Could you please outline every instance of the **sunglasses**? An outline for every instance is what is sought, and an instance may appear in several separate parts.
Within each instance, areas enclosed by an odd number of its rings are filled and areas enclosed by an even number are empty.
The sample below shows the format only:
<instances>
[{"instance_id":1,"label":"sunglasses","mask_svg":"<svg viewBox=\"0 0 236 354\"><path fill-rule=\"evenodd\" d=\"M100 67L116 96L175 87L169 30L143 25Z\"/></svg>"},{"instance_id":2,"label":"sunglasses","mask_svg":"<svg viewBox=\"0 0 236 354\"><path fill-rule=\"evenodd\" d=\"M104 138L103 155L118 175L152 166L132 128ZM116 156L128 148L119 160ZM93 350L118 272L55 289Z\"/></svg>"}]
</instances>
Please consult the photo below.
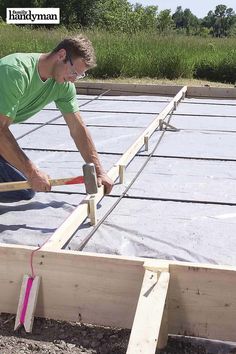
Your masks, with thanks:
<instances>
[{"instance_id":1,"label":"sunglasses","mask_svg":"<svg viewBox=\"0 0 236 354\"><path fill-rule=\"evenodd\" d=\"M74 71L70 70L69 75L74 76L76 80L77 79L81 79L85 77L86 77L86 73L80 74L74 70L72 70ZM71 66L72 67L73 67L73 63L70 55L67 52L66 56L67 62L68 60Z\"/></svg>"}]
</instances>

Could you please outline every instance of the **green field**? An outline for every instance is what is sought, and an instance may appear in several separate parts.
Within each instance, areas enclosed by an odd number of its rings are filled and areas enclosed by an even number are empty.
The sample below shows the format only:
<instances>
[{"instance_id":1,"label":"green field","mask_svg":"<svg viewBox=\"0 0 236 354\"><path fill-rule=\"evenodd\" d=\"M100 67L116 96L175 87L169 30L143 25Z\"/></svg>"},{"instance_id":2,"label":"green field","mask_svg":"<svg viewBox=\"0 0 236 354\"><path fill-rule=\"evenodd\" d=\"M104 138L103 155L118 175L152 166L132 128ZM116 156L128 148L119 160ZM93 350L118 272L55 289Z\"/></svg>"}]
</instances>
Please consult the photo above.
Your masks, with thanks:
<instances>
[{"instance_id":1,"label":"green field","mask_svg":"<svg viewBox=\"0 0 236 354\"><path fill-rule=\"evenodd\" d=\"M104 78L130 77L141 78L146 77L159 79L163 78L172 79L184 78L189 79L195 78L228 83L236 83L236 38L221 39L217 38L207 38L183 36L159 36L154 33L141 32L132 35L121 33L110 33L97 30L91 31L82 31L93 41L97 56L97 67L90 72L90 77L106 79ZM1 57L13 52L40 52L49 51L66 35L78 33L79 31L72 31L68 32L65 28L51 30L41 29L35 30L29 28L6 25L0 25L0 39L1 41L0 52Z\"/></svg>"}]
</instances>

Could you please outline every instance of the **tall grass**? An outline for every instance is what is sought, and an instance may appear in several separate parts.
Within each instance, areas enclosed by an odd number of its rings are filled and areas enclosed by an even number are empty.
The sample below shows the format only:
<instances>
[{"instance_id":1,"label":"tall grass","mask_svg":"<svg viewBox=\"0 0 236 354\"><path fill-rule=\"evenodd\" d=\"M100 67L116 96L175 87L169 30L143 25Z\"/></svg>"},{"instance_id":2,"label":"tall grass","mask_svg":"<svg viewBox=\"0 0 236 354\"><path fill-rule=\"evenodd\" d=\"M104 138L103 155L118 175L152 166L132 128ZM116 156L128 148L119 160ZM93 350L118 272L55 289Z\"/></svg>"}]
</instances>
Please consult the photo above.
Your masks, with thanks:
<instances>
[{"instance_id":1,"label":"tall grass","mask_svg":"<svg viewBox=\"0 0 236 354\"><path fill-rule=\"evenodd\" d=\"M97 67L90 71L90 75L95 78L128 77L143 77L177 79L178 78L198 78L216 81L232 83L236 83L236 39L232 38L226 39L218 39L195 37L179 36L175 35L169 36L160 36L154 33L150 33L142 32L131 35L122 33L110 33L94 29L96 30L82 31L93 41L97 56ZM15 52L40 52L49 51L63 38L69 34L74 34L79 32L79 30L69 31L62 27L58 29L49 30L43 29L37 30L24 27L23 28L7 25L0 25L0 56Z\"/></svg>"}]
</instances>

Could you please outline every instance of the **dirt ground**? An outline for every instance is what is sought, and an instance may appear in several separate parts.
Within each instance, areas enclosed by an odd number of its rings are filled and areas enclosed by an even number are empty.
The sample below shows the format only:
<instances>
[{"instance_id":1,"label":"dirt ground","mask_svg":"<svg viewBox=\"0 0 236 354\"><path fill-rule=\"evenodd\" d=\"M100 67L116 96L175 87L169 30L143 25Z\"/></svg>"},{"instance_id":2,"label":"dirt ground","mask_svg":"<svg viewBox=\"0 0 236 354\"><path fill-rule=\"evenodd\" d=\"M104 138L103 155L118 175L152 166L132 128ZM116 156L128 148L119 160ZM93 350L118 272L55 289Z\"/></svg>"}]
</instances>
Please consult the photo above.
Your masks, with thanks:
<instances>
[{"instance_id":1,"label":"dirt ground","mask_svg":"<svg viewBox=\"0 0 236 354\"><path fill-rule=\"evenodd\" d=\"M226 83L207 81L208 80L188 79L182 78L173 80L165 79L145 78L129 78L125 77L105 79L93 79L89 77L86 78L79 82L98 83L96 82L102 83L100 82L107 83L113 83L117 84L121 83L132 84L146 84L167 85L173 86L176 85L183 85L201 87L207 86L208 87L232 88L236 86L235 85Z\"/></svg>"},{"instance_id":2,"label":"dirt ground","mask_svg":"<svg viewBox=\"0 0 236 354\"><path fill-rule=\"evenodd\" d=\"M15 316L7 314L1 314L0 319L0 354L26 354L30 353L47 354L72 353L85 354L122 354L126 352L130 331L122 329L111 329L109 328L84 325L79 323L71 323L63 321L58 321L35 318L34 323L33 330L31 334L26 333L23 327L19 328L15 333L13 330L14 326Z\"/></svg>"},{"instance_id":3,"label":"dirt ground","mask_svg":"<svg viewBox=\"0 0 236 354\"><path fill-rule=\"evenodd\" d=\"M44 354L74 353L79 354L124 354L126 353L130 332L129 330L121 329L113 329L105 327L99 327L77 323L73 323L62 321L58 321L36 318L34 322L33 331L30 335L22 327L14 333L14 326L15 316L8 314L0 314L0 354L27 354L31 353ZM180 337L169 337L168 344L165 350L160 351L156 354L236 354L236 346L214 345L208 346L188 338Z\"/></svg>"}]
</instances>

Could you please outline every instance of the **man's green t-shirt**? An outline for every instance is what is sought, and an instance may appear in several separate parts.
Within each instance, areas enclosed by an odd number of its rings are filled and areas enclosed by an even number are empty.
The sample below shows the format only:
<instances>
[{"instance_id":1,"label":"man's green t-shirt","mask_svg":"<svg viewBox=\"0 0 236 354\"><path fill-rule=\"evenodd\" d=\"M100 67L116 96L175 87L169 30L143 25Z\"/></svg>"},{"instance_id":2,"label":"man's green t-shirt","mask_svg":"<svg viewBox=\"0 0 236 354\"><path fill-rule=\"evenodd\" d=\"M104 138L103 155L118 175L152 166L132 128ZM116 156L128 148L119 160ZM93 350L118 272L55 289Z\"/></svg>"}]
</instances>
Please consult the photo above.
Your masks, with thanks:
<instances>
[{"instance_id":1,"label":"man's green t-shirt","mask_svg":"<svg viewBox=\"0 0 236 354\"><path fill-rule=\"evenodd\" d=\"M38 73L38 62L40 55L39 53L17 53L3 57L0 61L0 114L6 115L12 119L14 123L18 123L24 121L38 112L46 105L54 101L58 109L63 113L77 112L79 109L76 97L76 92L74 84L70 82L58 83L53 79L50 78L43 82Z\"/></svg>"}]
</instances>

